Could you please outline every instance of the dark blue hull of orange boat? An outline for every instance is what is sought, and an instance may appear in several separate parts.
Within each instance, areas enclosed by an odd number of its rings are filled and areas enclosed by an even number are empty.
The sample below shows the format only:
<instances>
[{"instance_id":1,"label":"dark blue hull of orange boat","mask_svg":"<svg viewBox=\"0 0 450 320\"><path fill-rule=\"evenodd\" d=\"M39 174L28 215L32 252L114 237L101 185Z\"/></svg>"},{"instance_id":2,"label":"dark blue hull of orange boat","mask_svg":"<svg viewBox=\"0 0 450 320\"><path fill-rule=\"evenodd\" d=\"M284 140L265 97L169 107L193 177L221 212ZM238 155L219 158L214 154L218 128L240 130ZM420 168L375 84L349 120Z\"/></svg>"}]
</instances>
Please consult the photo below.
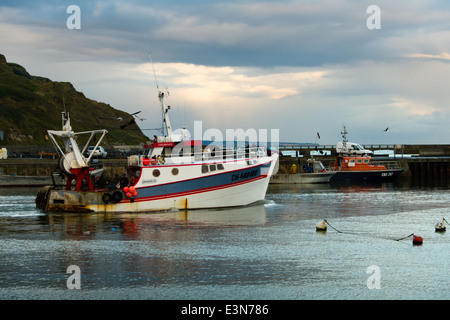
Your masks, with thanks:
<instances>
[{"instance_id":1,"label":"dark blue hull of orange boat","mask_svg":"<svg viewBox=\"0 0 450 320\"><path fill-rule=\"evenodd\" d=\"M403 169L397 169L395 170L369 171L340 171L331 177L330 182L359 182L368 181L375 182L379 181L381 182L386 181L390 181L396 179L403 171Z\"/></svg>"}]
</instances>

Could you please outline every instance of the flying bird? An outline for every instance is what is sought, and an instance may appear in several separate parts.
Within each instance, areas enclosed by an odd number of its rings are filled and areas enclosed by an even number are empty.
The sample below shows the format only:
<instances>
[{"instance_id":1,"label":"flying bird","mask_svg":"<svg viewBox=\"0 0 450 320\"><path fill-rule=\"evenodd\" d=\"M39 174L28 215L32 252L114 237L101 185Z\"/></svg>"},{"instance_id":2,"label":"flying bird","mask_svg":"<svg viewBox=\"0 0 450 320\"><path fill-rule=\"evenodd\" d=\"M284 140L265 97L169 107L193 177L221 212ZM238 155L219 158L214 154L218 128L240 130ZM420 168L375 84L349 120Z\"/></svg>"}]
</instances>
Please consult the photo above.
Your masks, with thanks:
<instances>
[{"instance_id":1,"label":"flying bird","mask_svg":"<svg viewBox=\"0 0 450 320\"><path fill-rule=\"evenodd\" d=\"M98 118L105 119L109 119L121 121L130 117L131 117L131 119L128 123L121 125L120 124L120 129L122 129L122 130L128 126L133 125L131 124L136 124L135 119L135 118L140 120L142 121L146 119L142 118L141 118L136 115L142 111L140 111L130 114L123 117L100 117Z\"/></svg>"},{"instance_id":2,"label":"flying bird","mask_svg":"<svg viewBox=\"0 0 450 320\"><path fill-rule=\"evenodd\" d=\"M389 131L389 127L388 126L385 130L384 128L384 132L388 132Z\"/></svg>"},{"instance_id":3,"label":"flying bird","mask_svg":"<svg viewBox=\"0 0 450 320\"><path fill-rule=\"evenodd\" d=\"M116 120L121 121L124 119L121 117L99 117L99 118L103 119Z\"/></svg>"},{"instance_id":4,"label":"flying bird","mask_svg":"<svg viewBox=\"0 0 450 320\"><path fill-rule=\"evenodd\" d=\"M142 120L146 120L142 118L140 118L137 116L135 116L141 112L142 111L138 111L138 112L133 113L124 117L99 117L102 119L109 119L121 121L125 118L131 117L135 117L142 121Z\"/></svg>"},{"instance_id":5,"label":"flying bird","mask_svg":"<svg viewBox=\"0 0 450 320\"><path fill-rule=\"evenodd\" d=\"M135 120L133 118L128 124L122 125L121 124L120 129L122 129L122 130L128 126L134 124L136 124Z\"/></svg>"}]
</instances>

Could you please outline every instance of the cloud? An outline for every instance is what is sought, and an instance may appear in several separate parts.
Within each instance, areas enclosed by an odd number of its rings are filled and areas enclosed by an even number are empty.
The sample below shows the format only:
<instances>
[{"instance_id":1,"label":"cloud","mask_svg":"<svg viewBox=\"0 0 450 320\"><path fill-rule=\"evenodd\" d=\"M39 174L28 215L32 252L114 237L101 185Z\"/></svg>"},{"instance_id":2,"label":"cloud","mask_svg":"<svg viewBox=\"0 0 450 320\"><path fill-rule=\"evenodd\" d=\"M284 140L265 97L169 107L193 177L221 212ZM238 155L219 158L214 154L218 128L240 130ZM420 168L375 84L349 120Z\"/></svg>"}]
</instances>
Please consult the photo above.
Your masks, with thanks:
<instances>
[{"instance_id":1,"label":"cloud","mask_svg":"<svg viewBox=\"0 0 450 320\"><path fill-rule=\"evenodd\" d=\"M433 54L415 53L405 55L405 57L409 58L420 59L424 59L441 60L446 61L450 60L450 54L445 52L438 54Z\"/></svg>"},{"instance_id":2,"label":"cloud","mask_svg":"<svg viewBox=\"0 0 450 320\"><path fill-rule=\"evenodd\" d=\"M279 128L282 141L313 141L318 130L321 134L321 143L335 143L340 137L341 125L345 123L354 140L365 143L447 143L450 99L448 94L450 43L444 40L450 37L450 4L442 1L417 0L406 3L384 0L377 3L381 9L381 30L368 30L366 26L368 4L350 0L300 1L162 1L80 0L76 3L81 9L81 30L67 30L66 25L68 2L49 0L31 2L3 0L0 5L0 36L3 52L9 61L22 64L30 73L48 77L57 81L70 81L90 98L101 101L130 112L142 109L147 119L142 128L154 127L161 121L152 67L147 52L152 52L157 79L161 89L168 88L176 125L184 125L186 121L205 120L205 126L221 128ZM391 129L388 136L382 131L388 124Z\"/></svg>"},{"instance_id":3,"label":"cloud","mask_svg":"<svg viewBox=\"0 0 450 320\"><path fill-rule=\"evenodd\" d=\"M154 67L157 77L157 81L161 89L167 89L170 93L170 99L175 101L174 110L188 106L191 120L203 120L207 126L223 129L235 127L248 127L259 128L271 122L261 123L262 119L270 120L271 116L278 106L283 104L286 98L302 96L302 92L318 84L326 71L302 68L292 69L276 68L269 71L261 68L247 67L219 67L179 63L155 63ZM141 80L153 78L153 68L149 62L135 67L129 74Z\"/></svg>"},{"instance_id":4,"label":"cloud","mask_svg":"<svg viewBox=\"0 0 450 320\"><path fill-rule=\"evenodd\" d=\"M300 94L302 87L316 83L324 75L324 71L309 70L298 68L296 70L274 69L268 70L260 68L240 67L219 67L178 63L169 63L167 64L157 64L156 69L160 71L165 78L178 87L188 88L188 90L196 90L195 94L188 94L193 98L212 101L229 97L249 97L261 99L265 98L278 100L287 96ZM150 66L147 65L142 67L149 72Z\"/></svg>"}]
</instances>

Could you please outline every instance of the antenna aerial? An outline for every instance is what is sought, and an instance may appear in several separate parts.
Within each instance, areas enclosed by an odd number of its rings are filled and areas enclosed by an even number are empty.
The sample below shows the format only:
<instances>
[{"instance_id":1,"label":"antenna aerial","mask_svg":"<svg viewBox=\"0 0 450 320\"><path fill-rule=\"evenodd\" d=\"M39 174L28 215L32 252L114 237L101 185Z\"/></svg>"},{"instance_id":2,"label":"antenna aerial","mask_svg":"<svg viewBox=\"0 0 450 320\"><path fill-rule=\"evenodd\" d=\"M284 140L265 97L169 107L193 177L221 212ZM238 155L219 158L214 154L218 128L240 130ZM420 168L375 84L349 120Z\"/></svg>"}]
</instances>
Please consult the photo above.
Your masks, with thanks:
<instances>
[{"instance_id":1,"label":"antenna aerial","mask_svg":"<svg viewBox=\"0 0 450 320\"><path fill-rule=\"evenodd\" d=\"M63 102L64 112L66 112L66 108L65 104L64 95L62 97Z\"/></svg>"},{"instance_id":2,"label":"antenna aerial","mask_svg":"<svg viewBox=\"0 0 450 320\"><path fill-rule=\"evenodd\" d=\"M159 92L159 87L157 79L155 70L153 61L152 56L150 51L149 50L149 55L152 68L153 73L154 75L156 86Z\"/></svg>"}]
</instances>

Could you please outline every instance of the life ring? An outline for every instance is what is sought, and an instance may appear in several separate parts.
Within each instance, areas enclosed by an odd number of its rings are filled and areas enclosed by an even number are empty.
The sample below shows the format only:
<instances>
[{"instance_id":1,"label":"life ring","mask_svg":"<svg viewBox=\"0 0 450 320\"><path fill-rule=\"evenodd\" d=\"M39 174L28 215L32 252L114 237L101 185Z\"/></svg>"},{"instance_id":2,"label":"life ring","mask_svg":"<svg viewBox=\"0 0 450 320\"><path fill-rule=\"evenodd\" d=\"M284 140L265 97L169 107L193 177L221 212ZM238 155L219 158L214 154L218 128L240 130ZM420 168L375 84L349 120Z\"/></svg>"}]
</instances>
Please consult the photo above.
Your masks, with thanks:
<instances>
[{"instance_id":1,"label":"life ring","mask_svg":"<svg viewBox=\"0 0 450 320\"><path fill-rule=\"evenodd\" d=\"M102 199L105 204L109 204L107 203L111 202L112 198L111 194L107 193L105 193L104 195L103 193Z\"/></svg>"},{"instance_id":2,"label":"life ring","mask_svg":"<svg viewBox=\"0 0 450 320\"><path fill-rule=\"evenodd\" d=\"M115 191L112 196L112 198L114 201L115 202L120 202L123 198L122 192L120 191Z\"/></svg>"}]
</instances>

